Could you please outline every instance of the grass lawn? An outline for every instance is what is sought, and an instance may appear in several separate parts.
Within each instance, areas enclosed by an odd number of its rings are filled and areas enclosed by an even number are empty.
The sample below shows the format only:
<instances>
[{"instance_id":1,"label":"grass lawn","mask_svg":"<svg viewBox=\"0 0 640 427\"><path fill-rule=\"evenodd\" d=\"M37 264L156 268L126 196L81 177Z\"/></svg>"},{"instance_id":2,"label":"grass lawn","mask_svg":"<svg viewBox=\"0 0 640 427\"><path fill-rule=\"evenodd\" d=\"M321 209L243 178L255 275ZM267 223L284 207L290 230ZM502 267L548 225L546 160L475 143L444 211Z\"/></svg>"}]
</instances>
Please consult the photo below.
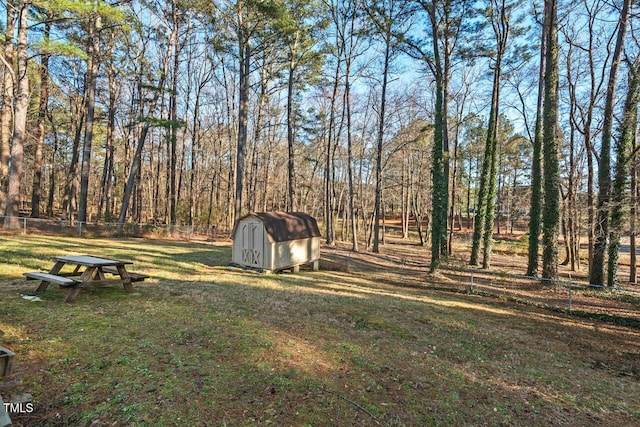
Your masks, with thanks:
<instances>
[{"instance_id":1,"label":"grass lawn","mask_svg":"<svg viewBox=\"0 0 640 427\"><path fill-rule=\"evenodd\" d=\"M5 403L25 399L32 401L34 412L10 414L16 425L157 426L220 425L331 426L384 425L563 426L640 425L640 330L570 316L504 300L421 288L419 282L401 286L413 278L361 265L357 270L262 274L226 269L231 257L231 244L138 239L84 239L64 237L5 235L0 237L0 342L17 354L13 372L0 387ZM24 300L20 294L32 294L38 283L24 280L22 272L50 269L52 255L88 254L134 261L131 270L151 275L151 279L134 285L133 295L116 286L83 290L74 304L62 303L67 292L51 285L38 302Z\"/></svg>"}]
</instances>

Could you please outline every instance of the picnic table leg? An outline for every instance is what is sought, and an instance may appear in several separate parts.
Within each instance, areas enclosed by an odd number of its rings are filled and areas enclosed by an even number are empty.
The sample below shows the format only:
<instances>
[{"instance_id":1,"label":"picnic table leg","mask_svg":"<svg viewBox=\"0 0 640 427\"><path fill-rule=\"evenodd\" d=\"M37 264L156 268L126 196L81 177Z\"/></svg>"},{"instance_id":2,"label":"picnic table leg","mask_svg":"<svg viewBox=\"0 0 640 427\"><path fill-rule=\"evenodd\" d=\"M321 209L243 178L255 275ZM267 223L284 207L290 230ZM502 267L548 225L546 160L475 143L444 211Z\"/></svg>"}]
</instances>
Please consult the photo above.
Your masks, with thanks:
<instances>
[{"instance_id":1,"label":"picnic table leg","mask_svg":"<svg viewBox=\"0 0 640 427\"><path fill-rule=\"evenodd\" d=\"M88 283L93 279L96 274L97 267L88 267L85 271L80 277L80 281L83 283Z\"/></svg>"},{"instance_id":2,"label":"picnic table leg","mask_svg":"<svg viewBox=\"0 0 640 427\"><path fill-rule=\"evenodd\" d=\"M65 262L59 261L50 269L49 274L57 275L65 264ZM36 292L42 292L46 291L47 288L50 283L50 282L45 280L41 280L40 284L36 290Z\"/></svg>"},{"instance_id":3,"label":"picnic table leg","mask_svg":"<svg viewBox=\"0 0 640 427\"><path fill-rule=\"evenodd\" d=\"M93 278L96 280L105 280L105 277L102 267L97 267Z\"/></svg>"},{"instance_id":4,"label":"picnic table leg","mask_svg":"<svg viewBox=\"0 0 640 427\"><path fill-rule=\"evenodd\" d=\"M71 288L64 302L68 302L69 303L74 302L77 298L82 288L80 284Z\"/></svg>"},{"instance_id":5,"label":"picnic table leg","mask_svg":"<svg viewBox=\"0 0 640 427\"><path fill-rule=\"evenodd\" d=\"M83 284L90 282L92 277L98 274L95 267L88 267L85 271L80 277L81 284L77 284L76 286L71 287L69 292L66 298L65 297L65 302L70 302L68 303L74 302L77 298L81 290L82 290Z\"/></svg>"},{"instance_id":6,"label":"picnic table leg","mask_svg":"<svg viewBox=\"0 0 640 427\"><path fill-rule=\"evenodd\" d=\"M132 293L133 291L133 287L131 282L131 278L125 267L122 265L118 265L117 268L118 272L120 276L124 287L127 293Z\"/></svg>"}]
</instances>

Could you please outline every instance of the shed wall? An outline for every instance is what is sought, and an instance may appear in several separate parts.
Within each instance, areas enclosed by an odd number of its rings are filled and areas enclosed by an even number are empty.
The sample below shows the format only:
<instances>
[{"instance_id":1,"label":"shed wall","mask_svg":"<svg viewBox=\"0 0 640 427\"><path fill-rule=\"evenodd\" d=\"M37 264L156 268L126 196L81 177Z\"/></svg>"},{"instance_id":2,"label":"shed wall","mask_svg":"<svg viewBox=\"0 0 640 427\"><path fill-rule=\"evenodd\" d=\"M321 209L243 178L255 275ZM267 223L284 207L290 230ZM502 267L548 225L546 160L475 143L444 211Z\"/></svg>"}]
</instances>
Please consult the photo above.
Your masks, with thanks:
<instances>
[{"instance_id":1,"label":"shed wall","mask_svg":"<svg viewBox=\"0 0 640 427\"><path fill-rule=\"evenodd\" d=\"M312 237L278 242L274 242L269 237L264 223L258 218L254 216L249 216L239 221L234 231L232 254L232 263L240 265L255 268L275 271L294 267L320 260L320 237Z\"/></svg>"},{"instance_id":2,"label":"shed wall","mask_svg":"<svg viewBox=\"0 0 640 427\"><path fill-rule=\"evenodd\" d=\"M232 253L232 262L236 264L256 268L262 268L269 269L270 267L268 256L267 257L269 243L263 223L256 219L248 218L239 223L235 231Z\"/></svg>"},{"instance_id":3,"label":"shed wall","mask_svg":"<svg viewBox=\"0 0 640 427\"><path fill-rule=\"evenodd\" d=\"M310 263L320 258L320 238L307 238L276 243L272 245L273 249L271 266L272 264L272 270L279 270Z\"/></svg>"}]
</instances>

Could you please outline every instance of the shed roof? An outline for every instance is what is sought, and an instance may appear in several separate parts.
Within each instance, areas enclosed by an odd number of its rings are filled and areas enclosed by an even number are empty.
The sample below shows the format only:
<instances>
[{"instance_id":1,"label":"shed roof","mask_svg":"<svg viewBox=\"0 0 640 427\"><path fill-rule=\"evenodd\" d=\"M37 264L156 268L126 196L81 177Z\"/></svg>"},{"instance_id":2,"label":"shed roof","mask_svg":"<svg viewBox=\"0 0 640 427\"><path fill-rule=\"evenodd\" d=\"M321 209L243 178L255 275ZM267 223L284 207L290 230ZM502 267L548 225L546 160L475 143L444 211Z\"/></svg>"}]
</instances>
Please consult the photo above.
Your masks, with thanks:
<instances>
[{"instance_id":1,"label":"shed roof","mask_svg":"<svg viewBox=\"0 0 640 427\"><path fill-rule=\"evenodd\" d=\"M255 217L261 221L264 225L270 240L274 242L279 242L309 238L314 237L321 237L317 222L313 217L305 213L297 212L254 212L243 217L238 221L238 225L244 219L250 217ZM235 239L235 229L233 235Z\"/></svg>"}]
</instances>

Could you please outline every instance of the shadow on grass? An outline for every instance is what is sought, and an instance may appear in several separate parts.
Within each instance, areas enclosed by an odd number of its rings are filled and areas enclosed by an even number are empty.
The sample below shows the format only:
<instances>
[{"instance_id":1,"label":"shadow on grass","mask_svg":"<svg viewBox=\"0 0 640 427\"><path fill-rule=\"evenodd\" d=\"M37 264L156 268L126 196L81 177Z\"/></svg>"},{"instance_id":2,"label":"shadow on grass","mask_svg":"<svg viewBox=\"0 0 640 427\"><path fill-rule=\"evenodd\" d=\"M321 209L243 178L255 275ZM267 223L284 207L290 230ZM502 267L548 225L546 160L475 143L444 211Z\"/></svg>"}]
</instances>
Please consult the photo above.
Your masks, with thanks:
<instances>
[{"instance_id":1,"label":"shadow on grass","mask_svg":"<svg viewBox=\"0 0 640 427\"><path fill-rule=\"evenodd\" d=\"M126 295L121 287L98 288L82 293L75 304L62 304L58 291L47 293L44 303L30 303L10 293L0 300L0 327L8 332L1 340L15 349L21 358L14 377L23 379L18 391L34 395L37 413L16 418L22 425L103 424L172 425L179 418L182 425L226 424L325 425L371 425L374 420L384 425L549 425L566 418L579 425L630 425L638 422L638 401L623 401L615 391L623 377L628 390L638 390L638 332L590 325L536 309L476 296L445 294L428 289L398 288L375 277L368 280L340 272L265 275L222 271L212 273L211 280L159 279L157 284L136 286L140 296ZM188 262L178 254L167 254L166 262ZM168 247L152 245L155 258ZM200 247L199 257L209 253Z\"/></svg>"},{"instance_id":2,"label":"shadow on grass","mask_svg":"<svg viewBox=\"0 0 640 427\"><path fill-rule=\"evenodd\" d=\"M267 275L212 269L230 262L230 247L202 243L139 239L86 239L33 237L0 239L0 252L11 254L18 268L48 268L52 255L78 253L132 260L133 270L152 274L154 282L135 284L136 295L126 294L121 286L83 290L75 304L62 304L66 291L49 289L39 304L23 300L17 295L31 283L18 280L21 272L12 267L11 273L0 272L13 286L0 286L0 341L15 350L19 358L14 376L24 381L15 391L33 394L38 412L15 420L25 425L105 424L174 425L178 417L183 425L226 424L325 425L371 425L373 418L384 425L549 425L567 419L578 425L631 425L639 421L639 402L623 398L640 389L640 356L638 331L578 319L493 298L441 292L418 283L420 269L412 269L411 283L401 287L385 259L369 257L352 264L353 272L329 271Z\"/></svg>"},{"instance_id":3,"label":"shadow on grass","mask_svg":"<svg viewBox=\"0 0 640 427\"><path fill-rule=\"evenodd\" d=\"M119 259L133 262L132 270L144 273L156 271L164 271L179 275L195 274L201 266L209 267L227 265L231 259L231 252L228 246L203 243L140 239L92 239L40 236L12 236L0 238L0 279L20 278L22 273L35 270L46 271L53 266L53 256L86 254L99 257Z\"/></svg>"}]
</instances>

